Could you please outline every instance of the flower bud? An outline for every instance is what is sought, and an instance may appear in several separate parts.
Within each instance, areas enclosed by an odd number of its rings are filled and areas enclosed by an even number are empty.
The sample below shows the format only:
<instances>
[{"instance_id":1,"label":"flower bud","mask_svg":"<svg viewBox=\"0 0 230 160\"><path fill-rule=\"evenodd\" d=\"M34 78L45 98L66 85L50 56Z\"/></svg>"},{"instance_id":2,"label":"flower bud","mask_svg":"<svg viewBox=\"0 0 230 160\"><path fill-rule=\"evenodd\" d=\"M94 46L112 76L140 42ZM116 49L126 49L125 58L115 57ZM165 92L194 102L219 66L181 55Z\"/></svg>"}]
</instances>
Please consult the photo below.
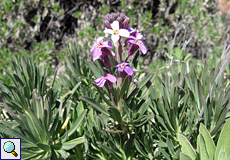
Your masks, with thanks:
<instances>
[{"instance_id":1,"label":"flower bud","mask_svg":"<svg viewBox=\"0 0 230 160\"><path fill-rule=\"evenodd\" d=\"M110 25L111 23L110 24L109 20L105 19L103 21L106 28L108 29L112 29Z\"/></svg>"},{"instance_id":2,"label":"flower bud","mask_svg":"<svg viewBox=\"0 0 230 160\"><path fill-rule=\"evenodd\" d=\"M126 17L123 22L121 26L121 28L126 29L128 26L130 22L130 18L128 17Z\"/></svg>"},{"instance_id":3,"label":"flower bud","mask_svg":"<svg viewBox=\"0 0 230 160\"><path fill-rule=\"evenodd\" d=\"M122 13L116 12L118 13L114 13L108 14L104 16L104 21L103 19L104 24L107 29L112 29L111 25L110 24L114 22L112 21L118 21L119 23L119 28L122 29L126 29L128 27L130 20L129 16L128 18L124 13Z\"/></svg>"}]
</instances>

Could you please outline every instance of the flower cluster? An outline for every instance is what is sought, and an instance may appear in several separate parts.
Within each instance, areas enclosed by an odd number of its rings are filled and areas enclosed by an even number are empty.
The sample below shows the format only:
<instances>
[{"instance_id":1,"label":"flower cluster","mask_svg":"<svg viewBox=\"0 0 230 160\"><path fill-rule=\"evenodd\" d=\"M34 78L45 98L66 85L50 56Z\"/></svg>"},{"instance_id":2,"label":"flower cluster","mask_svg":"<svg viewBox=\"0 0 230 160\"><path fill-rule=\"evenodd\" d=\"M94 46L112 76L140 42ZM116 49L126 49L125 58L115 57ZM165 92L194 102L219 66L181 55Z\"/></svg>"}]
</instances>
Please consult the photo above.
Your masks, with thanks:
<instances>
[{"instance_id":1,"label":"flower cluster","mask_svg":"<svg viewBox=\"0 0 230 160\"><path fill-rule=\"evenodd\" d=\"M128 58L132 55L139 49L143 54L147 54L147 48L141 40L145 40L145 38L136 30L132 28L128 28L129 23L131 19L122 13L113 13L111 14L107 14L104 18L104 22L105 28L104 32L107 36L97 38L97 43L93 45L91 49L91 53L93 53L93 61L100 59L102 59L105 65L109 70L110 73L105 72L103 77L96 79L95 82L97 86L102 87L105 85L108 89L112 89L112 83L116 83L118 78L126 78L128 75L130 80L137 86L137 80L138 79L134 78L134 73L138 71L134 67L133 70L130 66L130 63L127 62ZM123 52L122 54L121 36L126 38L124 46L128 46L130 47L128 51L127 57L125 61L122 61ZM112 72L110 59L109 56L113 58L114 67L117 69L117 76L114 76ZM110 41L104 41L108 35L111 35L111 38L114 45L117 53L114 53L111 49L114 47ZM121 85L121 83L118 84ZM122 86L117 86L120 87Z\"/></svg>"}]
</instances>

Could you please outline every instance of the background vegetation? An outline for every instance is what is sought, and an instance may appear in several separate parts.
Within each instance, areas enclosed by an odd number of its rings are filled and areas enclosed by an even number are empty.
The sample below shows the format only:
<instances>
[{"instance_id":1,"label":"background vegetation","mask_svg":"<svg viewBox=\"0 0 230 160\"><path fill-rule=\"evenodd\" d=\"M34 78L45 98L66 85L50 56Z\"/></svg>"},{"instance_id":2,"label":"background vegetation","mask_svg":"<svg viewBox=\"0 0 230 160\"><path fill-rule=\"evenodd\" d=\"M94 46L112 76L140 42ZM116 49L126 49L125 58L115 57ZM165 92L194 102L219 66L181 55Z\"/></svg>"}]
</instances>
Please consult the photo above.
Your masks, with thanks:
<instances>
[{"instance_id":1,"label":"background vegetation","mask_svg":"<svg viewBox=\"0 0 230 160\"><path fill-rule=\"evenodd\" d=\"M224 1L184 0L149 0L145 1L137 0L109 0L77 1L47 0L43 1L33 0L23 0L13 1L1 0L0 5L0 49L0 85L1 89L0 112L0 137L17 137L22 138L22 159L148 159L229 159L229 146L224 142L229 142L228 132L230 127L229 120L229 73L230 67L229 63L230 56L229 47L230 39L229 35L230 25L229 16L225 8L228 3ZM123 12L130 17L130 26L140 31L146 39L144 42L149 50L146 56L139 56L139 52L130 60L134 62L138 60L136 66L139 88L131 87L129 91L120 94L126 96L124 103L124 114L117 113L115 109L105 108L111 104L106 90L97 88L92 82L102 73L99 62L93 63L90 48L95 42L97 37L104 35L103 16L112 12Z\"/></svg>"}]
</instances>

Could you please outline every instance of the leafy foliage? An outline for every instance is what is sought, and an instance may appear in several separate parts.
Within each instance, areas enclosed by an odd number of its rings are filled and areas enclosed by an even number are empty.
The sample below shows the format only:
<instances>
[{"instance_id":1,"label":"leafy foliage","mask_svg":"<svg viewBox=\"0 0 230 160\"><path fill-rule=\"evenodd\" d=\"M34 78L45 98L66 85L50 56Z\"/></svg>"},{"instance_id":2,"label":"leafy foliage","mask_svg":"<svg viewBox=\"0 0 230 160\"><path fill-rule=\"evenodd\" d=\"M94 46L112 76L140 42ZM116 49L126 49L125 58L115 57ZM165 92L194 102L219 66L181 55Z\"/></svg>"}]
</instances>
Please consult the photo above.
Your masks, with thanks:
<instances>
[{"instance_id":1,"label":"leafy foliage","mask_svg":"<svg viewBox=\"0 0 230 160\"><path fill-rule=\"evenodd\" d=\"M9 72L8 75L11 79L13 83L13 86L9 86L5 83L1 83L1 89L4 100L3 105L5 109L4 113L7 113L4 118L0 120L1 133L1 137L17 137L22 139L22 158L25 159L31 158L40 159L56 159L59 157L66 158L71 156L76 157L76 155L70 155L72 154L66 151L72 149L77 145L83 143L85 138L79 129L76 136L76 131L83 121L87 111L80 107L75 111L74 115L71 110L73 106L72 102L69 100L78 87L80 83L76 84L72 91L68 95L64 95L58 99L58 92L54 88L55 74L50 84L47 82L48 76L47 69L49 68L39 67L31 58L23 57L12 63L14 64L15 72L12 76Z\"/></svg>"}]
</instances>

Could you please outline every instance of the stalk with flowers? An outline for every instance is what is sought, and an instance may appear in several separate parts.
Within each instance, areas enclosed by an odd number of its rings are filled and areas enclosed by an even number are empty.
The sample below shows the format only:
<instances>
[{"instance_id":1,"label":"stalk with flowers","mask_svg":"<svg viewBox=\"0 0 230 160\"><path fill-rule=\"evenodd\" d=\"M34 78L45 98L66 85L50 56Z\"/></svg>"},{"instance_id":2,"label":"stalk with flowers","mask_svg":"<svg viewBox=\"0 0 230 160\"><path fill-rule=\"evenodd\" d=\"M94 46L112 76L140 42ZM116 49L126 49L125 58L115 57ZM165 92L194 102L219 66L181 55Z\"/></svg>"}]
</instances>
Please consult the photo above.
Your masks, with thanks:
<instances>
[{"instance_id":1,"label":"stalk with flowers","mask_svg":"<svg viewBox=\"0 0 230 160\"><path fill-rule=\"evenodd\" d=\"M134 141L142 132L142 127L147 124L149 120L153 118L153 115L148 113L147 111L150 106L148 95L148 91L156 75L158 69L157 67L155 72L148 75L140 81L136 75L138 72L133 62L136 61L138 56L135 55L139 49L143 54L147 54L147 49L142 40L145 40L144 36L136 30L128 27L130 19L124 13L113 13L105 16L104 19L105 31L104 29L105 37L97 37L97 42L92 46L91 51L93 55L93 62L88 62L89 66L94 73L96 77L93 84L97 89L100 96L103 101L98 102L90 97L84 96L79 98L91 105L99 114L98 116L101 124L89 125L85 131L88 138L92 140L90 143L98 150L98 154L103 154L102 150L106 149L106 153L113 152L115 156L118 153L111 150L99 140L98 141L94 138L97 134L94 126L100 127L104 130L98 130L98 132L102 132L108 134L101 137L98 139L109 139L110 145L121 151L120 159L127 159L127 157L132 157L137 153L131 151L135 148ZM133 61L129 58L133 55L135 57ZM139 142L135 140L135 144L138 147ZM96 123L90 120L89 124ZM110 136L116 136L113 138Z\"/></svg>"},{"instance_id":2,"label":"stalk with flowers","mask_svg":"<svg viewBox=\"0 0 230 160\"><path fill-rule=\"evenodd\" d=\"M128 61L129 57L133 55L139 48L143 54L147 54L147 49L141 39L146 39L138 31L132 28L128 28L129 23L130 19L122 13L114 13L104 16L104 24L106 28L104 31L107 37L101 37L97 38L97 44L92 45L91 51L93 54L93 62L99 59L103 60L104 64L107 68L107 72L105 71L102 77L95 80L96 85L99 87L105 86L110 92L111 98L114 99L112 93L113 83L117 94L115 101L113 100L113 103L118 109L121 113L123 112L122 103L122 97L119 96L120 91L124 84L123 84L126 77L131 81L129 83L133 82L137 87L137 79L133 75L138 71L134 68L130 68L131 64ZM103 41L109 36L107 35L111 35L111 39L113 44L109 41ZM123 53L125 48L125 47L129 47L128 53ZM126 38L122 47L122 37ZM116 53L111 50L114 46ZM113 63L113 69L111 63L111 62ZM110 61L110 56L112 60ZM127 58L122 58L125 57Z\"/></svg>"}]
</instances>

